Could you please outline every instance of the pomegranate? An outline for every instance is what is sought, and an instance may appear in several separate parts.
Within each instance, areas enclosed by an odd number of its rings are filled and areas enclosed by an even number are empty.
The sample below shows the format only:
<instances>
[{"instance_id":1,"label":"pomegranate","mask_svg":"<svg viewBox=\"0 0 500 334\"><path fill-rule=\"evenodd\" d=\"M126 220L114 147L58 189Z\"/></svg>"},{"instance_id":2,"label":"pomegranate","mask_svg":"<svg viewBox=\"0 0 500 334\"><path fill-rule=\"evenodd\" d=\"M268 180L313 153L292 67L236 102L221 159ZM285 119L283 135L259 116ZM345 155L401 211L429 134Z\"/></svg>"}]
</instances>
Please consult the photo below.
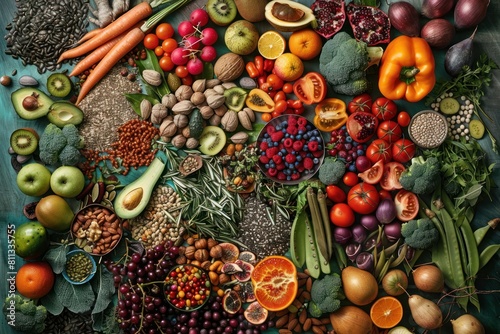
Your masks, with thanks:
<instances>
[{"instance_id":1,"label":"pomegranate","mask_svg":"<svg viewBox=\"0 0 500 334\"><path fill-rule=\"evenodd\" d=\"M326 38L330 38L342 28L344 24L346 18L345 13L345 6L343 0L316 0L311 6L313 13L316 18L317 26L315 29L317 33Z\"/></svg>"},{"instance_id":2,"label":"pomegranate","mask_svg":"<svg viewBox=\"0 0 500 334\"><path fill-rule=\"evenodd\" d=\"M378 118L371 113L358 111L353 113L350 115L346 124L347 126L347 130L352 139L358 143L362 143L366 142L371 139L377 130L378 124Z\"/></svg>"},{"instance_id":3,"label":"pomegranate","mask_svg":"<svg viewBox=\"0 0 500 334\"><path fill-rule=\"evenodd\" d=\"M356 40L365 42L370 46L383 43L390 43L390 29L391 27L390 20L387 14L380 9L372 6L355 5L351 3L346 8L346 12Z\"/></svg>"}]
</instances>

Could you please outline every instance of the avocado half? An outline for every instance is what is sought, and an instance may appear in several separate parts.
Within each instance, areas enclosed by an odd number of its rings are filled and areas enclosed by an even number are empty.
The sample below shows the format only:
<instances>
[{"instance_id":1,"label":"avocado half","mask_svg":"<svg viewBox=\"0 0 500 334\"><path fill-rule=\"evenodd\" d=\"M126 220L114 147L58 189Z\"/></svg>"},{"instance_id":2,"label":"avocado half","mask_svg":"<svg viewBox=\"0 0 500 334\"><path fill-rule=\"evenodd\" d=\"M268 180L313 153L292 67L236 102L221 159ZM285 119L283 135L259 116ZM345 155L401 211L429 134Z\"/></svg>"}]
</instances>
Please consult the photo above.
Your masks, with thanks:
<instances>
[{"instance_id":1,"label":"avocado half","mask_svg":"<svg viewBox=\"0 0 500 334\"><path fill-rule=\"evenodd\" d=\"M66 125L69 124L79 125L83 120L84 116L82 110L70 102L66 101L59 101L53 103L50 107L47 116L48 120L52 123L61 128Z\"/></svg>"},{"instance_id":2,"label":"avocado half","mask_svg":"<svg viewBox=\"0 0 500 334\"><path fill-rule=\"evenodd\" d=\"M38 89L31 87L26 87L18 89L11 94L11 101L14 108L16 112L22 119L31 120L40 118L45 116L48 114L50 107L54 102L48 95ZM23 103L26 98L32 99L32 98L36 99L37 107L31 110L26 109L23 105Z\"/></svg>"}]
</instances>

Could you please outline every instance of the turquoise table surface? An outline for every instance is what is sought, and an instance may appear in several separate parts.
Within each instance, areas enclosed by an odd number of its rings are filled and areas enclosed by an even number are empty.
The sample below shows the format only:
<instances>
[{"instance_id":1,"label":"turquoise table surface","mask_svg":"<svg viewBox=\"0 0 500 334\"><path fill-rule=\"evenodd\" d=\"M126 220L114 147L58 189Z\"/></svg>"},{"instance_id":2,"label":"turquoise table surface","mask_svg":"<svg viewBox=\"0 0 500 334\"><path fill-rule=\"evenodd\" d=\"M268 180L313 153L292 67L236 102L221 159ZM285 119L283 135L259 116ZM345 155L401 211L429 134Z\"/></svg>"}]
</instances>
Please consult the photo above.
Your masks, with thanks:
<instances>
[{"instance_id":1,"label":"turquoise table surface","mask_svg":"<svg viewBox=\"0 0 500 334\"><path fill-rule=\"evenodd\" d=\"M8 150L10 133L18 128L28 126L43 129L40 122L23 120L17 116L10 102L11 92L20 87L16 80L23 75L31 75L38 79L41 84L39 88L46 90L44 83L49 73L39 75L35 66L24 67L21 62L5 54L6 47L4 38L0 38L0 75L11 75L13 70L17 70L17 75L13 76L13 85L9 87L0 86L0 224L1 228L0 239L0 280L0 302L4 300L9 291L9 277L24 263L21 258L8 256L9 240L7 234L10 226L20 224L26 221L22 211L24 205L36 199L23 195L16 185L16 175L11 166ZM486 52L498 65L500 62L500 1L492 0L489 6L487 17L479 26L474 43L477 53ZM485 326L488 334L500 333L500 292L492 294L480 294L481 313L473 312ZM494 119L494 123L486 124L500 143L500 70L494 70L492 83L482 101L482 107ZM477 285L480 290L500 290L500 257L497 253L488 266L481 271L477 280ZM500 216L500 188L495 187L492 192L492 201L481 202L478 206L473 224L475 228L486 223L489 219ZM3 36L8 32L4 29L16 13L16 0L2 0L0 15L0 32ZM190 11L205 4L207 0L193 0L193 2L178 11L167 20L175 25L188 17ZM480 142L487 152L489 161L499 163L494 172L495 181L500 187L500 156L492 152L489 140L485 137ZM447 79L443 67L444 51L435 51L438 79ZM410 104L397 100L398 106L414 113L425 108L424 103ZM488 234L486 243L500 243L500 231L495 231ZM6 323L3 314L0 318L0 334L14 333ZM216 45L220 54L227 51L221 35ZM318 70L317 59L306 63L306 70ZM455 43L469 36L471 31L457 33ZM261 33L271 28L264 22L257 25ZM451 333L449 323L439 333ZM347 21L343 28L350 33L350 28ZM378 95L378 91L371 91L373 97ZM303 4L310 5L312 1L302 1ZM306 115L311 118L312 112L308 110ZM385 0L381 8L386 9ZM330 91L328 96L336 96ZM409 321L406 315L404 321ZM347 101L348 97L341 97Z\"/></svg>"}]
</instances>

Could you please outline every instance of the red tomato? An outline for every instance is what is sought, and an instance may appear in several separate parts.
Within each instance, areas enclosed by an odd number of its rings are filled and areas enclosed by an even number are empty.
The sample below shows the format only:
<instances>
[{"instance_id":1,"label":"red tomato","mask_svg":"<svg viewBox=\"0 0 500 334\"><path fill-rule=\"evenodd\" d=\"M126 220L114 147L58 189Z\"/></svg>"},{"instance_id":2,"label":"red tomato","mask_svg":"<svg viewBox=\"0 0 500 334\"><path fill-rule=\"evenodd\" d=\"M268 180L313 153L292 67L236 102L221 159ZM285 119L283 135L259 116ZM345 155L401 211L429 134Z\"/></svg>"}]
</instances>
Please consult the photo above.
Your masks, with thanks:
<instances>
[{"instance_id":1,"label":"red tomato","mask_svg":"<svg viewBox=\"0 0 500 334\"><path fill-rule=\"evenodd\" d=\"M261 118L263 122L269 122L273 117L271 113L259 113L261 114Z\"/></svg>"},{"instance_id":2,"label":"red tomato","mask_svg":"<svg viewBox=\"0 0 500 334\"><path fill-rule=\"evenodd\" d=\"M153 50L159 45L159 39L155 34L151 33L145 36L143 41L144 47L148 49Z\"/></svg>"},{"instance_id":3,"label":"red tomato","mask_svg":"<svg viewBox=\"0 0 500 334\"><path fill-rule=\"evenodd\" d=\"M393 160L394 160L401 163L405 163L409 161L414 157L416 149L415 145L411 140L404 138L402 138L393 143L392 148L392 152Z\"/></svg>"},{"instance_id":4,"label":"red tomato","mask_svg":"<svg viewBox=\"0 0 500 334\"><path fill-rule=\"evenodd\" d=\"M289 108L295 109L299 109L304 106L303 105L301 100L288 99L287 102Z\"/></svg>"},{"instance_id":5,"label":"red tomato","mask_svg":"<svg viewBox=\"0 0 500 334\"><path fill-rule=\"evenodd\" d=\"M398 124L403 127L407 127L409 125L411 118L411 117L408 112L404 111L402 111L398 113L397 120Z\"/></svg>"},{"instance_id":6,"label":"red tomato","mask_svg":"<svg viewBox=\"0 0 500 334\"><path fill-rule=\"evenodd\" d=\"M284 81L279 77L275 74L269 74L267 77L266 81L269 85L270 87L273 91L277 91L281 90L284 84Z\"/></svg>"},{"instance_id":7,"label":"red tomato","mask_svg":"<svg viewBox=\"0 0 500 334\"><path fill-rule=\"evenodd\" d=\"M392 158L392 154L390 144L386 141L382 139L374 139L369 145L366 150L366 155L371 162L375 163L381 160L385 163L390 162Z\"/></svg>"},{"instance_id":8,"label":"red tomato","mask_svg":"<svg viewBox=\"0 0 500 334\"><path fill-rule=\"evenodd\" d=\"M345 201L347 196L346 195L345 191L343 189L336 185L328 185L326 188L326 193L328 198L332 201L336 203L343 202Z\"/></svg>"},{"instance_id":9,"label":"red tomato","mask_svg":"<svg viewBox=\"0 0 500 334\"><path fill-rule=\"evenodd\" d=\"M187 66L182 65L178 65L175 70L175 74L180 78L185 78L189 73L186 67Z\"/></svg>"},{"instance_id":10,"label":"red tomato","mask_svg":"<svg viewBox=\"0 0 500 334\"><path fill-rule=\"evenodd\" d=\"M404 222L414 219L417 215L419 211L419 203L417 195L407 190L401 189L395 196L394 201L396 206L397 216L398 219Z\"/></svg>"},{"instance_id":11,"label":"red tomato","mask_svg":"<svg viewBox=\"0 0 500 334\"><path fill-rule=\"evenodd\" d=\"M192 75L189 74L185 76L186 77L181 78L181 83L184 85L191 86L193 83L194 79Z\"/></svg>"},{"instance_id":12,"label":"red tomato","mask_svg":"<svg viewBox=\"0 0 500 334\"><path fill-rule=\"evenodd\" d=\"M259 71L256 67L254 62L249 61L246 65L246 69L247 73L250 78L256 78L260 75Z\"/></svg>"},{"instance_id":13,"label":"red tomato","mask_svg":"<svg viewBox=\"0 0 500 334\"><path fill-rule=\"evenodd\" d=\"M288 106L286 100L278 100L275 104L274 111L278 113L278 114L282 114L283 113L287 110Z\"/></svg>"},{"instance_id":14,"label":"red tomato","mask_svg":"<svg viewBox=\"0 0 500 334\"><path fill-rule=\"evenodd\" d=\"M402 136L402 129L400 125L396 122L391 120L387 120L380 123L377 129L377 136L378 138L386 140L389 144L394 142L401 138Z\"/></svg>"},{"instance_id":15,"label":"red tomato","mask_svg":"<svg viewBox=\"0 0 500 334\"><path fill-rule=\"evenodd\" d=\"M380 200L387 199L392 199L392 196L390 192L386 190L382 189L379 190Z\"/></svg>"},{"instance_id":16,"label":"red tomato","mask_svg":"<svg viewBox=\"0 0 500 334\"><path fill-rule=\"evenodd\" d=\"M284 100L286 103L286 95L284 91L282 90L281 90L277 92L273 99L275 103L276 102L280 100Z\"/></svg>"},{"instance_id":17,"label":"red tomato","mask_svg":"<svg viewBox=\"0 0 500 334\"><path fill-rule=\"evenodd\" d=\"M289 94L293 92L293 84L289 83L285 83L283 86L283 89L284 93Z\"/></svg>"},{"instance_id":18,"label":"red tomato","mask_svg":"<svg viewBox=\"0 0 500 334\"><path fill-rule=\"evenodd\" d=\"M385 190L390 191L403 188L402 187L399 181L401 174L405 169L405 168L401 163L392 161L394 162L389 162L384 165L384 172L379 184Z\"/></svg>"},{"instance_id":19,"label":"red tomato","mask_svg":"<svg viewBox=\"0 0 500 334\"><path fill-rule=\"evenodd\" d=\"M384 97L378 97L373 103L371 108L372 112L378 119L383 120L389 120L395 117L397 113L397 107L395 103L391 100Z\"/></svg>"},{"instance_id":20,"label":"red tomato","mask_svg":"<svg viewBox=\"0 0 500 334\"><path fill-rule=\"evenodd\" d=\"M372 113L362 112L356 112L351 114L350 114L346 124L348 133L352 138L355 142L362 143L369 141L375 133L378 126L378 119Z\"/></svg>"},{"instance_id":21,"label":"red tomato","mask_svg":"<svg viewBox=\"0 0 500 334\"><path fill-rule=\"evenodd\" d=\"M344 203L337 203L330 209L330 220L335 226L342 227L347 227L352 226L355 220L355 216L352 208L348 205Z\"/></svg>"},{"instance_id":22,"label":"red tomato","mask_svg":"<svg viewBox=\"0 0 500 334\"><path fill-rule=\"evenodd\" d=\"M343 181L345 185L351 187L356 185L359 181L359 179L356 173L349 171L350 172L346 172L343 177Z\"/></svg>"},{"instance_id":23,"label":"red tomato","mask_svg":"<svg viewBox=\"0 0 500 334\"><path fill-rule=\"evenodd\" d=\"M264 68L264 59L262 56L258 55L257 54L254 58L254 61L255 65L259 72L262 77L265 73Z\"/></svg>"},{"instance_id":24,"label":"red tomato","mask_svg":"<svg viewBox=\"0 0 500 334\"><path fill-rule=\"evenodd\" d=\"M162 56L159 61L159 65L162 70L167 72L172 70L175 66L176 65L172 62L171 57L167 56Z\"/></svg>"},{"instance_id":25,"label":"red tomato","mask_svg":"<svg viewBox=\"0 0 500 334\"><path fill-rule=\"evenodd\" d=\"M377 184L380 180L382 178L384 167L383 169L384 163L385 162L381 159L376 162L372 167L365 171L361 173L358 173L358 177L362 179L365 182L371 184Z\"/></svg>"},{"instance_id":26,"label":"red tomato","mask_svg":"<svg viewBox=\"0 0 500 334\"><path fill-rule=\"evenodd\" d=\"M348 193L347 198L347 202L350 207L356 212L360 214L367 214L371 213L375 211L380 201L380 197L378 191L375 186L364 182L361 182L352 187Z\"/></svg>"},{"instance_id":27,"label":"red tomato","mask_svg":"<svg viewBox=\"0 0 500 334\"><path fill-rule=\"evenodd\" d=\"M367 112L371 112L371 108L373 103L371 96L367 93L365 93L354 97L348 104L348 109L350 113L356 112L358 111Z\"/></svg>"},{"instance_id":28,"label":"red tomato","mask_svg":"<svg viewBox=\"0 0 500 334\"><path fill-rule=\"evenodd\" d=\"M304 76L296 81L293 85L293 89L294 93L303 103L308 104L318 103L322 101L325 97L327 92L327 86L325 78L321 74L317 72L309 72Z\"/></svg>"},{"instance_id":29,"label":"red tomato","mask_svg":"<svg viewBox=\"0 0 500 334\"><path fill-rule=\"evenodd\" d=\"M173 37L174 33L174 29L171 24L167 23L162 23L158 25L155 31L157 37L162 40L165 40L169 38Z\"/></svg>"},{"instance_id":30,"label":"red tomato","mask_svg":"<svg viewBox=\"0 0 500 334\"><path fill-rule=\"evenodd\" d=\"M163 41L161 46L164 51L168 53L170 53L179 46L176 40L172 38L168 38Z\"/></svg>"},{"instance_id":31,"label":"red tomato","mask_svg":"<svg viewBox=\"0 0 500 334\"><path fill-rule=\"evenodd\" d=\"M155 55L159 57L163 56L165 52L164 51L162 47L161 46L157 46L154 50Z\"/></svg>"}]
</instances>

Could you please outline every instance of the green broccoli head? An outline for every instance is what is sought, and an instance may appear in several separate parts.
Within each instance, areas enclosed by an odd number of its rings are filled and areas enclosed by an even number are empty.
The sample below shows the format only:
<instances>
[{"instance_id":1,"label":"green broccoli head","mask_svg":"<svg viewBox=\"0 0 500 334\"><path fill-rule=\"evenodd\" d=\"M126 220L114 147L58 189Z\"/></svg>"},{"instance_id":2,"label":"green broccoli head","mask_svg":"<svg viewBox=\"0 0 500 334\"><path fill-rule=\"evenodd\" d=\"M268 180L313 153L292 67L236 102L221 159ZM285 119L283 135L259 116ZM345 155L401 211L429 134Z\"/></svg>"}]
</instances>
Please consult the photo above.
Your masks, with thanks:
<instances>
[{"instance_id":1,"label":"green broccoli head","mask_svg":"<svg viewBox=\"0 0 500 334\"><path fill-rule=\"evenodd\" d=\"M58 153L66 146L67 142L66 138L63 133L62 129L51 123L49 123L45 128L41 136L40 135L39 146L40 152Z\"/></svg>"},{"instance_id":2,"label":"green broccoli head","mask_svg":"<svg viewBox=\"0 0 500 334\"><path fill-rule=\"evenodd\" d=\"M41 333L45 330L45 322L47 315L47 309L42 305L36 305L33 300L25 298L16 294L16 295L7 297L4 303L3 310L7 323L15 328L15 330L22 332Z\"/></svg>"},{"instance_id":3,"label":"green broccoli head","mask_svg":"<svg viewBox=\"0 0 500 334\"><path fill-rule=\"evenodd\" d=\"M340 303L345 297L341 287L341 277L336 273L325 275L322 279L317 279L313 282L311 290L311 302L309 303L308 310L311 315L317 317L324 313L330 313L340 309Z\"/></svg>"},{"instance_id":4,"label":"green broccoli head","mask_svg":"<svg viewBox=\"0 0 500 334\"><path fill-rule=\"evenodd\" d=\"M62 165L73 166L79 163L82 157L81 153L80 152L76 147L68 145L66 145L60 153L59 156L59 160Z\"/></svg>"},{"instance_id":5,"label":"green broccoli head","mask_svg":"<svg viewBox=\"0 0 500 334\"><path fill-rule=\"evenodd\" d=\"M62 132L64 135L66 139L67 143L67 145L73 146L77 148L82 148L83 146L83 138L79 133L77 127L73 124L67 124L62 128Z\"/></svg>"},{"instance_id":6,"label":"green broccoli head","mask_svg":"<svg viewBox=\"0 0 500 334\"><path fill-rule=\"evenodd\" d=\"M411 164L401 175L399 180L403 188L417 194L428 194L434 191L439 183L441 175L440 172L441 165L439 161L436 157L428 157L426 160L423 156L419 156L412 159Z\"/></svg>"},{"instance_id":7,"label":"green broccoli head","mask_svg":"<svg viewBox=\"0 0 500 334\"><path fill-rule=\"evenodd\" d=\"M417 220L411 220L407 222L402 224L401 229L401 233L404 238L406 244L411 247L417 249L425 249L429 248L438 241L439 237L439 233L433 222L428 218L422 218Z\"/></svg>"},{"instance_id":8,"label":"green broccoli head","mask_svg":"<svg viewBox=\"0 0 500 334\"><path fill-rule=\"evenodd\" d=\"M353 38L346 32L339 32L331 39L324 44L319 59L320 64L319 67L320 71L326 79L332 86L333 90L338 93L348 95L357 95L365 92L368 88L368 82L366 76L366 69L371 66L379 62L383 52L383 49L379 47L368 47L365 42L358 41Z\"/></svg>"},{"instance_id":9,"label":"green broccoli head","mask_svg":"<svg viewBox=\"0 0 500 334\"><path fill-rule=\"evenodd\" d=\"M333 157L329 157L324 159L323 163L320 167L318 171L318 177L322 183L326 185L337 184L339 183L345 173L346 169L346 164L341 160Z\"/></svg>"}]
</instances>

